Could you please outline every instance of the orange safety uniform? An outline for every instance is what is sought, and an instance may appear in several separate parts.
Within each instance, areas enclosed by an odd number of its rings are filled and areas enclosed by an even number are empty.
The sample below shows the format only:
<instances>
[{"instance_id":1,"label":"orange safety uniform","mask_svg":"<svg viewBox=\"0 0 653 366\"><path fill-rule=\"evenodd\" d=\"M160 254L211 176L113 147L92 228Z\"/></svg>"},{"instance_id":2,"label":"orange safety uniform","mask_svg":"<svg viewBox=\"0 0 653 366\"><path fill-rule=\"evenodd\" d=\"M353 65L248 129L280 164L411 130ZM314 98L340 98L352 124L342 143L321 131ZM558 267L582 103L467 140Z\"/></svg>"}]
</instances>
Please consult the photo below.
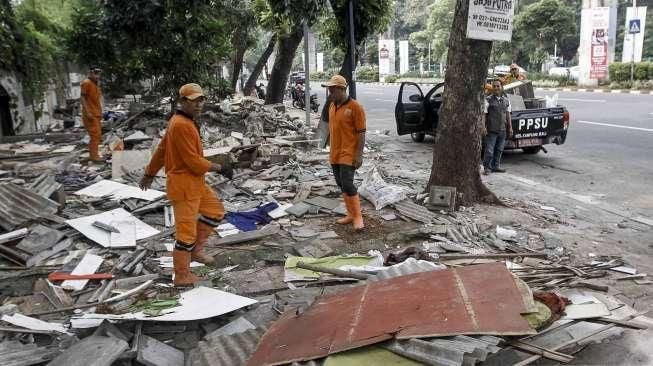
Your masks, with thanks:
<instances>
[{"instance_id":1,"label":"orange safety uniform","mask_svg":"<svg viewBox=\"0 0 653 366\"><path fill-rule=\"evenodd\" d=\"M518 74L516 77L511 73L500 79L503 85L507 85L516 81L520 81L525 80L525 76L522 74Z\"/></svg>"},{"instance_id":2,"label":"orange safety uniform","mask_svg":"<svg viewBox=\"0 0 653 366\"><path fill-rule=\"evenodd\" d=\"M177 242L175 249L192 252L195 247L198 226L201 230L200 222L215 228L224 217L224 207L210 187L205 183L204 176L209 170L211 166L211 162L204 158L202 144L198 127L191 117L178 110L170 120L165 134L145 171L146 176L155 176L160 169L165 166L166 178L166 191L168 199L172 202L175 218L176 238Z\"/></svg>"},{"instance_id":3,"label":"orange safety uniform","mask_svg":"<svg viewBox=\"0 0 653 366\"><path fill-rule=\"evenodd\" d=\"M356 100L350 98L343 104L337 107L336 103L332 103L329 109L329 124L330 142L331 146L330 151L330 162L332 165L336 164L352 166L358 147L358 134L366 131L366 119L364 109Z\"/></svg>"},{"instance_id":4,"label":"orange safety uniform","mask_svg":"<svg viewBox=\"0 0 653 366\"><path fill-rule=\"evenodd\" d=\"M97 83L87 77L81 84L81 96L85 102L82 105L82 120L85 128L89 134L90 139L88 147L91 160L100 160L99 147L101 140L102 129L101 122L102 115L101 98L101 91Z\"/></svg>"}]
</instances>

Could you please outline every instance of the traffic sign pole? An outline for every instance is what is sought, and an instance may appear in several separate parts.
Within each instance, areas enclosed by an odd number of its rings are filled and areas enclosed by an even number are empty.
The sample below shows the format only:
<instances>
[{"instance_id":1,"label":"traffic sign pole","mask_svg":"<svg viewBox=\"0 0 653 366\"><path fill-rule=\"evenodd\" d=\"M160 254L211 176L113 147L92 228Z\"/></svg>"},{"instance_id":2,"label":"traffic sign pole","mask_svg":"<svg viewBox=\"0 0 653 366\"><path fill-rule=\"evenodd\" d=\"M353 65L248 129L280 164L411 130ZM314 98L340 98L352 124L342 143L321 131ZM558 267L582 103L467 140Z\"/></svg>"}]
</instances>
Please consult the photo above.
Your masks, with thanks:
<instances>
[{"instance_id":1,"label":"traffic sign pole","mask_svg":"<svg viewBox=\"0 0 653 366\"><path fill-rule=\"evenodd\" d=\"M631 34L631 47L632 51L631 56L631 76L630 74L631 87L634 80L634 68L635 64L634 60L635 56L635 40L636 36L635 34ZM637 9L636 0L633 0L634 19L638 19L637 14Z\"/></svg>"}]
</instances>

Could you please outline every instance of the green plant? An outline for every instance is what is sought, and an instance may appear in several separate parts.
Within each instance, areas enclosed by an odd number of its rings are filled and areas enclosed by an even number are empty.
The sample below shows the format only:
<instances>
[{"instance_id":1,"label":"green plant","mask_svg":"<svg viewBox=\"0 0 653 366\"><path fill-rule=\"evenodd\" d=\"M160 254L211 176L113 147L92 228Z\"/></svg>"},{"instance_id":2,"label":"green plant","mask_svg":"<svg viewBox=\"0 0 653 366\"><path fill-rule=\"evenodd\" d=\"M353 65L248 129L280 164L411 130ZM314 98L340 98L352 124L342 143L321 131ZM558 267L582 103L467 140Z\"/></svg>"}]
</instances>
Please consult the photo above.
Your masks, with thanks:
<instances>
[{"instance_id":1,"label":"green plant","mask_svg":"<svg viewBox=\"0 0 653 366\"><path fill-rule=\"evenodd\" d=\"M379 80L379 74L377 66L365 65L367 66L362 66L357 69L356 73L358 81L374 82Z\"/></svg>"},{"instance_id":2,"label":"green plant","mask_svg":"<svg viewBox=\"0 0 653 366\"><path fill-rule=\"evenodd\" d=\"M385 76L385 82L388 83L394 83L398 80L398 76L396 75L389 75Z\"/></svg>"}]
</instances>

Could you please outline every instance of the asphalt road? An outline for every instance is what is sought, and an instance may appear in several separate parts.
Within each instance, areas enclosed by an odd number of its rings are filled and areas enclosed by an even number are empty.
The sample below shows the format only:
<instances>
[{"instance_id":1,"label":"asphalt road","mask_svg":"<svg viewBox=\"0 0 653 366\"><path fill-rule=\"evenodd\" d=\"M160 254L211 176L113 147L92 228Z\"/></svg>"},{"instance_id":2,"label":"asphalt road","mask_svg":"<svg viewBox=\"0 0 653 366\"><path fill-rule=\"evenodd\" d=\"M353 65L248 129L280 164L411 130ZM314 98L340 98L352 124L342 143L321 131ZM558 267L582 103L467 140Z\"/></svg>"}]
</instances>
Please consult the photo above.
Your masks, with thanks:
<instances>
[{"instance_id":1,"label":"asphalt road","mask_svg":"<svg viewBox=\"0 0 653 366\"><path fill-rule=\"evenodd\" d=\"M576 92L551 92L537 91L536 96L559 94L559 103L566 106L571 116L570 130L565 145L547 145L548 154L526 155L518 151L505 153L503 165L515 179L522 178L554 188L552 194L568 193L577 199L612 205L634 216L641 216L653 223L653 95L642 95ZM358 84L358 99L365 107L368 119L368 132L373 133L377 130L390 130L392 135L396 136L394 109L399 89L397 85ZM412 144L409 136L394 137L403 143ZM322 88L316 88L322 105L325 93ZM422 145L428 150L429 138Z\"/></svg>"}]
</instances>

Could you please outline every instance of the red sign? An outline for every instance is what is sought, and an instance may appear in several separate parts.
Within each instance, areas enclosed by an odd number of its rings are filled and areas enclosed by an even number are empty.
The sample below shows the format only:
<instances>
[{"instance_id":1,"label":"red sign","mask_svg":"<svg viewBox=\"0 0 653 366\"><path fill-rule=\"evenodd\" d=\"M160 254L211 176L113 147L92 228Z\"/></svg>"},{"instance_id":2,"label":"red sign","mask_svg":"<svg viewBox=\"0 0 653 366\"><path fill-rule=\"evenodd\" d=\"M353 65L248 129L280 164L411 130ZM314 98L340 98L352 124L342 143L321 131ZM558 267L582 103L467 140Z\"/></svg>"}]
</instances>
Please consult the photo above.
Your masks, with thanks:
<instances>
[{"instance_id":1,"label":"red sign","mask_svg":"<svg viewBox=\"0 0 653 366\"><path fill-rule=\"evenodd\" d=\"M604 79L607 77L608 61L608 48L607 29L594 29L592 34L591 55L590 78L593 79Z\"/></svg>"}]
</instances>

